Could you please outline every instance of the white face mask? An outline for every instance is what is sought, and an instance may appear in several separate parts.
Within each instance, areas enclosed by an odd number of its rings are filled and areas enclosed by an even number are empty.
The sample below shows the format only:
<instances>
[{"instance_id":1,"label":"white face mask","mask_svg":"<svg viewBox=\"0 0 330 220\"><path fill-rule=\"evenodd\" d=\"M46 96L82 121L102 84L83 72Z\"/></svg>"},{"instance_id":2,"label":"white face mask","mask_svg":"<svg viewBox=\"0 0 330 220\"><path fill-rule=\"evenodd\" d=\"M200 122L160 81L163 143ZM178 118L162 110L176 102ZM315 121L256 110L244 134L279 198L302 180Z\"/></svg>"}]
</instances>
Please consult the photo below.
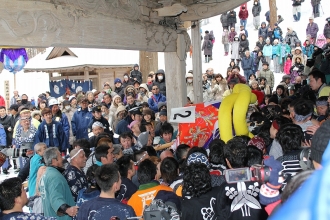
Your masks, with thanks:
<instances>
[{"instance_id":1,"label":"white face mask","mask_svg":"<svg viewBox=\"0 0 330 220\"><path fill-rule=\"evenodd\" d=\"M67 110L71 109L70 108L69 104L68 106L65 106L66 111Z\"/></svg>"},{"instance_id":2,"label":"white face mask","mask_svg":"<svg viewBox=\"0 0 330 220\"><path fill-rule=\"evenodd\" d=\"M163 76L161 75L156 77L159 79L157 80L163 80Z\"/></svg>"},{"instance_id":3,"label":"white face mask","mask_svg":"<svg viewBox=\"0 0 330 220\"><path fill-rule=\"evenodd\" d=\"M189 83L192 83L193 81L193 79L187 79L188 84Z\"/></svg>"},{"instance_id":4,"label":"white face mask","mask_svg":"<svg viewBox=\"0 0 330 220\"><path fill-rule=\"evenodd\" d=\"M256 2L253 4L257 5L259 3Z\"/></svg>"}]
</instances>

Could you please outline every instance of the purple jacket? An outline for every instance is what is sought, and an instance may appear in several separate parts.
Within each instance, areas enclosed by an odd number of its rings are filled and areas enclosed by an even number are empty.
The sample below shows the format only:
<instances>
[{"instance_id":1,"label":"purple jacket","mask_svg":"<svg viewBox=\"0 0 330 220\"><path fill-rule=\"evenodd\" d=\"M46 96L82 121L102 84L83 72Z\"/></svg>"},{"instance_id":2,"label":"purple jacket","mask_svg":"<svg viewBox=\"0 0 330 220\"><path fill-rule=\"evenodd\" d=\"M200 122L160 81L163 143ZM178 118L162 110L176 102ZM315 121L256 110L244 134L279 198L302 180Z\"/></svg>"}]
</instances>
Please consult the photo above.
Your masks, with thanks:
<instances>
[{"instance_id":1,"label":"purple jacket","mask_svg":"<svg viewBox=\"0 0 330 220\"><path fill-rule=\"evenodd\" d=\"M311 35L311 38L315 39L317 38L317 34L319 30L317 23L315 23L313 22L312 24L308 23L306 30L306 35Z\"/></svg>"},{"instance_id":2,"label":"purple jacket","mask_svg":"<svg viewBox=\"0 0 330 220\"><path fill-rule=\"evenodd\" d=\"M234 41L234 37L237 35L236 31L232 32L231 30L229 33L229 42L233 42Z\"/></svg>"}]
</instances>

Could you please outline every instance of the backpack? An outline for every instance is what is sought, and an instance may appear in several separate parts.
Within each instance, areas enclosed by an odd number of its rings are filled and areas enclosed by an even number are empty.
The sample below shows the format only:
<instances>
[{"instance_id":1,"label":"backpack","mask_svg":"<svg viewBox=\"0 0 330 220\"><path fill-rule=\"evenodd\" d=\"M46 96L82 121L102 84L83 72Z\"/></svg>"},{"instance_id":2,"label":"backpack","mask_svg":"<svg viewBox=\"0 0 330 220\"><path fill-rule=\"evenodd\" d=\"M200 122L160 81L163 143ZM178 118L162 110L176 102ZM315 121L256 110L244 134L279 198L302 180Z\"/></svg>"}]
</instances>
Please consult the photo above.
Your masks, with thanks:
<instances>
[{"instance_id":1,"label":"backpack","mask_svg":"<svg viewBox=\"0 0 330 220\"><path fill-rule=\"evenodd\" d=\"M207 48L210 49L212 48L212 44L210 40L208 40L207 44Z\"/></svg>"},{"instance_id":2,"label":"backpack","mask_svg":"<svg viewBox=\"0 0 330 220\"><path fill-rule=\"evenodd\" d=\"M165 204L162 200L158 199L154 199L150 204L149 206L146 206L143 212L143 219L146 220L179 220L180 218L180 216L178 212L175 204L171 202L165 202Z\"/></svg>"}]
</instances>

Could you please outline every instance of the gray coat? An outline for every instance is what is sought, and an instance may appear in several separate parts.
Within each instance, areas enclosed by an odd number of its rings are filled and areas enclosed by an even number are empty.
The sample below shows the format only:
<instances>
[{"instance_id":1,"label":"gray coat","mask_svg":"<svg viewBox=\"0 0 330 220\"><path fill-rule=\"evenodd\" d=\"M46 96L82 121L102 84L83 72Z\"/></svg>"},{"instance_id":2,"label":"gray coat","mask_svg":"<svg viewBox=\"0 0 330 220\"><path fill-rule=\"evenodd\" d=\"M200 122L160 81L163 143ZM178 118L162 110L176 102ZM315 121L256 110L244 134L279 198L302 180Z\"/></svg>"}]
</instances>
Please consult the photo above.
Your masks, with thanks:
<instances>
[{"instance_id":1,"label":"gray coat","mask_svg":"<svg viewBox=\"0 0 330 220\"><path fill-rule=\"evenodd\" d=\"M261 8L260 4L258 3L257 5L253 5L252 9L252 13L254 17L259 16L260 16Z\"/></svg>"},{"instance_id":2,"label":"gray coat","mask_svg":"<svg viewBox=\"0 0 330 220\"><path fill-rule=\"evenodd\" d=\"M290 32L292 33L287 32L285 39L286 43L292 48L296 47L296 42L300 41L299 40L299 39L295 31Z\"/></svg>"},{"instance_id":3,"label":"gray coat","mask_svg":"<svg viewBox=\"0 0 330 220\"><path fill-rule=\"evenodd\" d=\"M205 35L204 37L204 41L202 47L202 51L204 51L204 55L207 55L212 56L212 52L213 45L211 41L209 39L209 35ZM212 46L211 48L209 48L207 47L208 43L209 42L210 42Z\"/></svg>"},{"instance_id":4,"label":"gray coat","mask_svg":"<svg viewBox=\"0 0 330 220\"><path fill-rule=\"evenodd\" d=\"M223 27L228 27L227 15L228 17L227 13L223 13L220 17L220 21L221 21Z\"/></svg>"}]
</instances>

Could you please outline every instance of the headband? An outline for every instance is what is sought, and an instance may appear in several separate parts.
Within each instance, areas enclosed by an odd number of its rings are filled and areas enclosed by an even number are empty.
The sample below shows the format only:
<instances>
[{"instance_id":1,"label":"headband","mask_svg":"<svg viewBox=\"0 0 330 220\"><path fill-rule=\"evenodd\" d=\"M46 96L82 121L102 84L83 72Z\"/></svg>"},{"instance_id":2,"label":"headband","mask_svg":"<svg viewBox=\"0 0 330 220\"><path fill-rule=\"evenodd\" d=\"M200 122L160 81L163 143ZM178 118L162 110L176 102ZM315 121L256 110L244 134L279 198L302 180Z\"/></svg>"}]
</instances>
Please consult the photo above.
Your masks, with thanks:
<instances>
[{"instance_id":1,"label":"headband","mask_svg":"<svg viewBox=\"0 0 330 220\"><path fill-rule=\"evenodd\" d=\"M21 110L19 114L25 113L26 112L30 112L30 110L26 109L22 110Z\"/></svg>"},{"instance_id":2,"label":"headband","mask_svg":"<svg viewBox=\"0 0 330 220\"><path fill-rule=\"evenodd\" d=\"M82 150L83 152L83 149L79 149L78 152L71 157L70 158L71 160L75 158Z\"/></svg>"},{"instance_id":3,"label":"headband","mask_svg":"<svg viewBox=\"0 0 330 220\"><path fill-rule=\"evenodd\" d=\"M299 122L303 122L304 121L313 114L311 113L307 114L306 116L300 115L299 115L295 113L294 120L295 118L295 121Z\"/></svg>"},{"instance_id":4,"label":"headband","mask_svg":"<svg viewBox=\"0 0 330 220\"><path fill-rule=\"evenodd\" d=\"M328 106L328 102L326 101L316 101L316 106Z\"/></svg>"}]
</instances>

